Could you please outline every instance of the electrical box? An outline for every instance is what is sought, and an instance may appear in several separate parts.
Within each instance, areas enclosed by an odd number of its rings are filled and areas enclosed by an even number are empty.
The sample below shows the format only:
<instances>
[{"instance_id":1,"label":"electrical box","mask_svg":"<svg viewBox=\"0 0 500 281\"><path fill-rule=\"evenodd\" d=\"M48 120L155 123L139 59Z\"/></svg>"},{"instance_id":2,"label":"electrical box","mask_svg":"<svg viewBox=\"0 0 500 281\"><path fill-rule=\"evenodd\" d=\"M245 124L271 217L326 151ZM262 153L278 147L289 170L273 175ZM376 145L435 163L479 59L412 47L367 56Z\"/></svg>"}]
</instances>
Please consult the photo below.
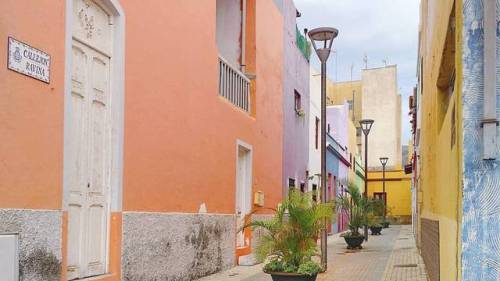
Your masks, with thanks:
<instances>
[{"instance_id":1,"label":"electrical box","mask_svg":"<svg viewBox=\"0 0 500 281\"><path fill-rule=\"evenodd\" d=\"M261 207L264 207L264 193L261 191L256 191L254 195L254 205Z\"/></svg>"},{"instance_id":2,"label":"electrical box","mask_svg":"<svg viewBox=\"0 0 500 281\"><path fill-rule=\"evenodd\" d=\"M0 281L19 281L19 264L18 241L18 234L0 234Z\"/></svg>"}]
</instances>

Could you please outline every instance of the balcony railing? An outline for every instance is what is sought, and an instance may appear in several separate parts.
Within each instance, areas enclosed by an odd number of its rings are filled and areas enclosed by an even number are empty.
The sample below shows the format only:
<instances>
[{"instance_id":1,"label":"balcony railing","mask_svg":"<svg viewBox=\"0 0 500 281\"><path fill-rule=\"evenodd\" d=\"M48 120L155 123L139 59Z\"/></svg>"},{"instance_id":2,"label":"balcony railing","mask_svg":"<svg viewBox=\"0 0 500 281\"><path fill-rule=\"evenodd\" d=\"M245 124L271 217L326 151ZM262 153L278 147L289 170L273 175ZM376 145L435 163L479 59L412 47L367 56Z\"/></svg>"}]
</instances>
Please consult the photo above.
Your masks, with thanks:
<instances>
[{"instance_id":1,"label":"balcony railing","mask_svg":"<svg viewBox=\"0 0 500 281\"><path fill-rule=\"evenodd\" d=\"M250 108L250 80L241 72L233 67L226 61L221 57L219 55L219 95L223 97L229 101L236 106L248 112Z\"/></svg>"}]
</instances>

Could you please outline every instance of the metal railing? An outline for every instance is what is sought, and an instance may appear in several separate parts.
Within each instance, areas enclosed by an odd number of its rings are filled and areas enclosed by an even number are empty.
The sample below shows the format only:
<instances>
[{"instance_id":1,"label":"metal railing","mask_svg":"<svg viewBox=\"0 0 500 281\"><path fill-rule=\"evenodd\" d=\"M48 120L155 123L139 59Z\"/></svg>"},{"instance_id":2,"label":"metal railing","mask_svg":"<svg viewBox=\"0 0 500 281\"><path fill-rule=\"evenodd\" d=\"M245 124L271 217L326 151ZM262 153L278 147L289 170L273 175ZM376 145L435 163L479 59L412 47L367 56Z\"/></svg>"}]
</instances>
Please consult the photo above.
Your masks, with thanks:
<instances>
[{"instance_id":1,"label":"metal railing","mask_svg":"<svg viewBox=\"0 0 500 281\"><path fill-rule=\"evenodd\" d=\"M219 95L223 97L229 101L236 106L248 112L250 108L250 80L241 72L233 67L225 60L219 56Z\"/></svg>"}]
</instances>

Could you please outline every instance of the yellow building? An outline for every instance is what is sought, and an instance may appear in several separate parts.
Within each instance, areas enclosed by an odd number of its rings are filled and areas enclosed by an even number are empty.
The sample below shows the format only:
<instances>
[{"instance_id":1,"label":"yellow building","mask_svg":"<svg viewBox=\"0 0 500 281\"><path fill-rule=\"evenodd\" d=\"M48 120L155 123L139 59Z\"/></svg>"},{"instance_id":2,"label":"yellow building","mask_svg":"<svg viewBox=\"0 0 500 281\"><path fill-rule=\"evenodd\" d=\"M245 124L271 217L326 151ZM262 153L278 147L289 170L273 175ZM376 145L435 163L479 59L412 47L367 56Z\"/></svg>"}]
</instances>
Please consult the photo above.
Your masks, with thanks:
<instances>
[{"instance_id":1,"label":"yellow building","mask_svg":"<svg viewBox=\"0 0 500 281\"><path fill-rule=\"evenodd\" d=\"M500 226L500 217L497 210L500 205L500 190L497 185L500 180L498 138L500 131L498 124L498 105L500 80L497 75L500 64L498 60L498 20L500 12L496 7L498 1L488 0L421 0L418 58L418 81L417 90L411 100L412 107L415 156L413 161L414 183L414 214L417 218L416 231L418 244L431 281L454 281L499 280L500 264L498 241Z\"/></svg>"},{"instance_id":2,"label":"yellow building","mask_svg":"<svg viewBox=\"0 0 500 281\"><path fill-rule=\"evenodd\" d=\"M461 41L462 20L461 1L445 0L436 1L422 0L420 15L420 35L418 68L419 82L417 96L418 117L415 142L418 161L416 172L417 212L418 219L416 229L417 242L425 262L431 280L451 281L460 280L460 225L461 183L460 163L462 144L459 137L462 133L460 123L462 112L460 103L462 68L460 56L460 44L455 43Z\"/></svg>"},{"instance_id":3,"label":"yellow building","mask_svg":"<svg viewBox=\"0 0 500 281\"><path fill-rule=\"evenodd\" d=\"M389 162L386 168L386 189L388 210L391 210L387 217L394 223L411 223L411 176L405 174L402 168L401 138L400 131L401 103L400 96L397 92L396 65L362 70L362 79L355 81L335 82L327 81L328 104L342 104L347 101L350 105L350 116L353 121L352 137L350 145L355 145L362 159L364 157L363 150L364 138L358 121L364 118L374 119L375 123L369 136L368 191L368 197L379 196L383 198L382 166L379 162L379 157L389 157ZM357 174L353 171L351 176L359 181L360 177L355 178ZM380 114L380 112L390 112L394 110L394 114ZM362 167L364 168L364 160L359 159ZM363 181L360 187L364 192Z\"/></svg>"},{"instance_id":4,"label":"yellow building","mask_svg":"<svg viewBox=\"0 0 500 281\"><path fill-rule=\"evenodd\" d=\"M337 82L335 83L327 79L327 97L329 105L338 105L342 104L347 101L350 103L350 111L349 116L357 128L360 121L362 117L362 84L360 80L354 81ZM354 103L351 101L354 100Z\"/></svg>"},{"instance_id":5,"label":"yellow building","mask_svg":"<svg viewBox=\"0 0 500 281\"><path fill-rule=\"evenodd\" d=\"M386 171L385 176L385 187L387 210L387 217L392 223L405 224L411 223L411 175L406 175L403 170L399 169L400 170L394 170ZM383 171L370 171L368 174L368 196L371 197L383 198Z\"/></svg>"}]
</instances>

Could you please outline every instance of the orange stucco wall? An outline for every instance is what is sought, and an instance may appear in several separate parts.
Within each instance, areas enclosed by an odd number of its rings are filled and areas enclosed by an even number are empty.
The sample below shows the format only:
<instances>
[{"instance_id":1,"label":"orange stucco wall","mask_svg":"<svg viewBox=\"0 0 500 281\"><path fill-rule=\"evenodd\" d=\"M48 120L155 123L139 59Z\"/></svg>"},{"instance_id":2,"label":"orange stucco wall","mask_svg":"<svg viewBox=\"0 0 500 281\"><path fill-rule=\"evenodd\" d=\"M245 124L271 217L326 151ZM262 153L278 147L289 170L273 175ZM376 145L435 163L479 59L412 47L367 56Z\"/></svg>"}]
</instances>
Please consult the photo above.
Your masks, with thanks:
<instances>
[{"instance_id":1,"label":"orange stucco wall","mask_svg":"<svg viewBox=\"0 0 500 281\"><path fill-rule=\"evenodd\" d=\"M169 1L156 5L135 1L123 1L126 17L126 81L124 175L123 207L125 211L132 210L155 211L198 212L200 205L205 202L209 213L234 213L235 196L236 140L240 139L253 146L254 189L265 191L266 205L275 206L281 196L282 93L282 47L275 38L282 38L282 18L272 1L257 1L255 10L259 19L255 25L255 66L256 71L255 92L255 119L239 110L218 96L218 52L215 39L216 25L215 1L197 1L195 6L192 1Z\"/></svg>"},{"instance_id":2,"label":"orange stucco wall","mask_svg":"<svg viewBox=\"0 0 500 281\"><path fill-rule=\"evenodd\" d=\"M241 111L218 95L218 52L215 39L216 17L215 1L164 1L161 5L148 1L120 0L126 16L125 33L125 124L123 186L123 211L198 212L201 203L205 203L209 213L234 213L236 182L236 143L238 139L253 146L253 189L263 191L265 195L265 207L275 207L281 199L282 152L283 124L282 107L283 19L272 0L248 0L249 10L247 70L257 76L252 82L252 110L250 115ZM0 102L0 208L62 209L64 109L65 15L66 1L38 0L35 6L31 1L1 0L0 5L0 66ZM6 69L7 40L8 35L51 54L51 80L48 84ZM120 269L122 221L121 212L112 212L110 226L109 273L104 280L119 280ZM62 280L65 280L67 243L67 212L62 213ZM261 213L269 213L264 207Z\"/></svg>"},{"instance_id":3,"label":"orange stucco wall","mask_svg":"<svg viewBox=\"0 0 500 281\"><path fill-rule=\"evenodd\" d=\"M64 43L65 23L64 19L65 5L64 1L43 0L37 1L36 5L31 1L3 0L0 3L0 138L0 208L25 208L60 209L62 202L63 126L64 66ZM51 55L51 82L48 84L7 69L7 45L9 35L32 46L43 50Z\"/></svg>"}]
</instances>

